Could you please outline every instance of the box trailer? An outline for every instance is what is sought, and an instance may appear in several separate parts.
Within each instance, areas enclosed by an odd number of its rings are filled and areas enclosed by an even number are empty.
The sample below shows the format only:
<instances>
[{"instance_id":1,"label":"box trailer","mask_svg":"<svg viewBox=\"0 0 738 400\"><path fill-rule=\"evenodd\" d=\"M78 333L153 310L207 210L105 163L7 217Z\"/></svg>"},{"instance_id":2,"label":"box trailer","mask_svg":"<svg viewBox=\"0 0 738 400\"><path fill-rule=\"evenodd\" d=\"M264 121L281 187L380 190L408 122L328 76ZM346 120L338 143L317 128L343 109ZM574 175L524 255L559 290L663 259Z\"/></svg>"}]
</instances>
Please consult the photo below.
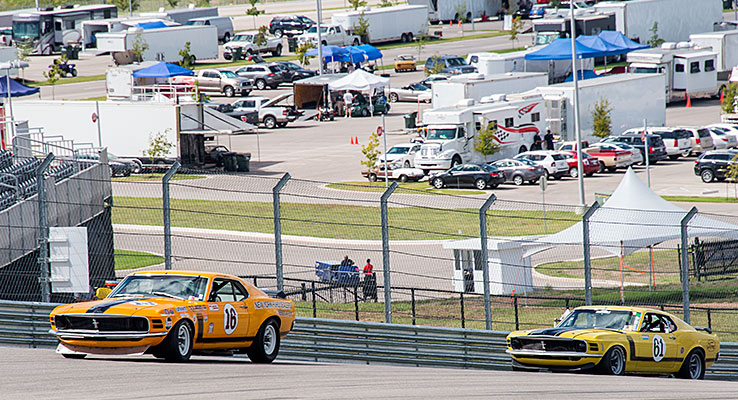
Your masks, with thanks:
<instances>
[{"instance_id":1,"label":"box trailer","mask_svg":"<svg viewBox=\"0 0 738 400\"><path fill-rule=\"evenodd\" d=\"M601 100L609 101L612 133L617 134L634 127L642 126L645 119L652 126L663 126L665 122L665 113L666 105L664 88L665 82L665 74L635 74L630 73L605 76L579 81L579 100L580 128L582 139L591 142L600 141L593 134L593 118L592 113L596 104ZM552 133L560 135L565 141L575 140L573 99L574 89L572 81L538 88L533 91L542 95L546 106L547 124Z\"/></svg>"},{"instance_id":2,"label":"box trailer","mask_svg":"<svg viewBox=\"0 0 738 400\"><path fill-rule=\"evenodd\" d=\"M142 17L164 19L168 19L179 24L185 25L190 19L205 17L213 17L218 16L218 7L202 7L198 8L193 6L193 7L184 8L180 9L168 10L161 8L157 11L153 12L144 12L139 14Z\"/></svg>"},{"instance_id":3,"label":"box trailer","mask_svg":"<svg viewBox=\"0 0 738 400\"><path fill-rule=\"evenodd\" d=\"M727 31L702 33L690 35L690 41L695 47L710 48L713 52L717 53L717 61L716 68L718 72L717 80L723 82L728 82L733 67L738 66L738 30L729 30Z\"/></svg>"},{"instance_id":4,"label":"box trailer","mask_svg":"<svg viewBox=\"0 0 738 400\"><path fill-rule=\"evenodd\" d=\"M722 0L634 0L632 1L617 2L611 1L598 3L594 6L597 11L607 13L615 13L616 29L631 39L645 44L654 34L650 32L655 22L658 27L658 37L666 41L686 41L692 33L706 32L713 31L715 25L719 25L722 21Z\"/></svg>"},{"instance_id":5,"label":"box trailer","mask_svg":"<svg viewBox=\"0 0 738 400\"><path fill-rule=\"evenodd\" d=\"M450 107L464 99L472 99L478 102L484 97L496 94L509 94L525 92L548 84L548 78L546 73L519 72L511 72L502 74L491 75L469 74L451 78L447 81L440 81L433 84L432 89L432 100L433 108Z\"/></svg>"},{"instance_id":6,"label":"box trailer","mask_svg":"<svg viewBox=\"0 0 738 400\"><path fill-rule=\"evenodd\" d=\"M474 18L482 18L483 14L489 17L500 15L502 11L502 0L408 0L408 5L422 5L428 7L428 13L426 18L432 23L456 21L463 15L459 15L460 11L466 14L467 19Z\"/></svg>"},{"instance_id":7,"label":"box trailer","mask_svg":"<svg viewBox=\"0 0 738 400\"><path fill-rule=\"evenodd\" d=\"M186 42L190 42L190 54L194 55L197 60L216 59L218 55L218 45L217 28L213 26L174 26L170 27L150 29L130 28L125 31L110 33L97 33L97 51L110 52L116 64L129 64L136 60L132 52L137 41L144 42L148 47L142 54L142 61L156 61L177 62L181 60L179 53L184 47Z\"/></svg>"},{"instance_id":8,"label":"box trailer","mask_svg":"<svg viewBox=\"0 0 738 400\"><path fill-rule=\"evenodd\" d=\"M143 17L126 17L122 18L113 18L107 19L82 21L77 28L80 33L82 48L85 50L96 48L97 44L97 35L101 33L112 32L120 32L136 26L138 24L155 22L163 24L167 26L175 26L179 24L167 19L154 19Z\"/></svg>"},{"instance_id":9,"label":"box trailer","mask_svg":"<svg viewBox=\"0 0 738 400\"><path fill-rule=\"evenodd\" d=\"M423 33L427 23L427 18L428 11L426 6L414 5L402 5L382 8L373 8L366 7L361 10L352 11L333 14L331 18L332 25L338 25L348 32L353 32L358 25L360 18L364 18L368 24L367 34L363 41L373 44L394 41L408 42L418 37Z\"/></svg>"},{"instance_id":10,"label":"box trailer","mask_svg":"<svg viewBox=\"0 0 738 400\"><path fill-rule=\"evenodd\" d=\"M467 57L467 63L477 68L478 72L486 76L495 75L512 72L542 72L548 74L548 83L557 83L562 82L572 73L571 60L526 60L525 55L529 53L537 51L544 46L536 46L525 50L507 53L470 53ZM581 70L590 70L594 69L594 59L591 58L587 59L581 59L577 61L577 68Z\"/></svg>"}]
</instances>

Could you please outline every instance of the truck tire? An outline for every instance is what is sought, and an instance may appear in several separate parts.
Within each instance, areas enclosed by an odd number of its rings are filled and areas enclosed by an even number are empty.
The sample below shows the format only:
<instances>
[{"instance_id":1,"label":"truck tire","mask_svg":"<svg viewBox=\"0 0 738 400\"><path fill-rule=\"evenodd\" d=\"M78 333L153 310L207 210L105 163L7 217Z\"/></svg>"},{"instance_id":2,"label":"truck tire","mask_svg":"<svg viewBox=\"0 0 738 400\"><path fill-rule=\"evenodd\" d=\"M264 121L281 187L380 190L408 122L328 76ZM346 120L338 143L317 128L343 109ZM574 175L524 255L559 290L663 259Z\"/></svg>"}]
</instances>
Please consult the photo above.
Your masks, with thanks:
<instances>
[{"instance_id":1,"label":"truck tire","mask_svg":"<svg viewBox=\"0 0 738 400\"><path fill-rule=\"evenodd\" d=\"M527 150L526 146L520 146L518 154L526 152Z\"/></svg>"},{"instance_id":2,"label":"truck tire","mask_svg":"<svg viewBox=\"0 0 738 400\"><path fill-rule=\"evenodd\" d=\"M457 155L454 155L451 162L450 168L453 168L461 164L462 162L461 158Z\"/></svg>"},{"instance_id":3,"label":"truck tire","mask_svg":"<svg viewBox=\"0 0 738 400\"><path fill-rule=\"evenodd\" d=\"M407 38L408 42L412 42L414 39L412 32L408 32L407 34Z\"/></svg>"},{"instance_id":4,"label":"truck tire","mask_svg":"<svg viewBox=\"0 0 738 400\"><path fill-rule=\"evenodd\" d=\"M277 124L276 118L273 116L269 115L264 117L264 126L269 129L273 129L276 128Z\"/></svg>"},{"instance_id":5,"label":"truck tire","mask_svg":"<svg viewBox=\"0 0 738 400\"><path fill-rule=\"evenodd\" d=\"M407 182L408 180L408 179L407 175L403 175L405 174L401 175L400 175L398 180L403 183Z\"/></svg>"},{"instance_id":6,"label":"truck tire","mask_svg":"<svg viewBox=\"0 0 738 400\"><path fill-rule=\"evenodd\" d=\"M280 44L279 43L273 52L272 51L272 55L273 57L277 57L281 56L282 52L282 45Z\"/></svg>"},{"instance_id":7,"label":"truck tire","mask_svg":"<svg viewBox=\"0 0 738 400\"><path fill-rule=\"evenodd\" d=\"M223 43L226 43L230 41L231 36L229 32L226 32L223 37Z\"/></svg>"},{"instance_id":8,"label":"truck tire","mask_svg":"<svg viewBox=\"0 0 738 400\"><path fill-rule=\"evenodd\" d=\"M223 92L226 97L232 97L235 95L235 91L233 87L229 85L223 88Z\"/></svg>"},{"instance_id":9,"label":"truck tire","mask_svg":"<svg viewBox=\"0 0 738 400\"><path fill-rule=\"evenodd\" d=\"M354 39L352 45L355 46L359 46L361 44L359 40L360 39Z\"/></svg>"},{"instance_id":10,"label":"truck tire","mask_svg":"<svg viewBox=\"0 0 738 400\"><path fill-rule=\"evenodd\" d=\"M230 53L224 53L223 55L225 60L231 60L232 57Z\"/></svg>"},{"instance_id":11,"label":"truck tire","mask_svg":"<svg viewBox=\"0 0 738 400\"><path fill-rule=\"evenodd\" d=\"M263 79L257 79L254 86L259 90L264 90L266 87L266 81Z\"/></svg>"},{"instance_id":12,"label":"truck tire","mask_svg":"<svg viewBox=\"0 0 738 400\"><path fill-rule=\"evenodd\" d=\"M406 34L404 33L401 34L401 39L399 40L403 43L406 43L408 41L407 38Z\"/></svg>"},{"instance_id":13,"label":"truck tire","mask_svg":"<svg viewBox=\"0 0 738 400\"><path fill-rule=\"evenodd\" d=\"M373 173L370 173L368 176L369 183L370 182L376 182L377 180L377 175Z\"/></svg>"}]
</instances>

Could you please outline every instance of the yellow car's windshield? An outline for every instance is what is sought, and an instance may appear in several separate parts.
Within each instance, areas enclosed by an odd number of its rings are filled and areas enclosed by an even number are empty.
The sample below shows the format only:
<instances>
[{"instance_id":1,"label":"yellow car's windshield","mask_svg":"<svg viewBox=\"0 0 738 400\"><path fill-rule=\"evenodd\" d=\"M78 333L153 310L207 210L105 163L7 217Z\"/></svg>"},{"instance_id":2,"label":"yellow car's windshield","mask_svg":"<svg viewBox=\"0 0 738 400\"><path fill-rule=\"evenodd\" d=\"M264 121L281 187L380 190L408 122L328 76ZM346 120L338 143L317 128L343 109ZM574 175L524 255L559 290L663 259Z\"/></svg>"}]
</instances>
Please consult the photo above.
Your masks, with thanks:
<instances>
[{"instance_id":1,"label":"yellow car's windshield","mask_svg":"<svg viewBox=\"0 0 738 400\"><path fill-rule=\"evenodd\" d=\"M131 296L160 297L193 300L203 300L205 297L205 292L208 280L206 277L192 276L161 275L133 275L125 278L113 291L108 297L124 297Z\"/></svg>"},{"instance_id":2,"label":"yellow car's windshield","mask_svg":"<svg viewBox=\"0 0 738 400\"><path fill-rule=\"evenodd\" d=\"M597 309L587 309L583 310L575 310L564 319L557 327L566 327L586 329L595 329L636 330L641 316L640 312L621 310Z\"/></svg>"}]
</instances>

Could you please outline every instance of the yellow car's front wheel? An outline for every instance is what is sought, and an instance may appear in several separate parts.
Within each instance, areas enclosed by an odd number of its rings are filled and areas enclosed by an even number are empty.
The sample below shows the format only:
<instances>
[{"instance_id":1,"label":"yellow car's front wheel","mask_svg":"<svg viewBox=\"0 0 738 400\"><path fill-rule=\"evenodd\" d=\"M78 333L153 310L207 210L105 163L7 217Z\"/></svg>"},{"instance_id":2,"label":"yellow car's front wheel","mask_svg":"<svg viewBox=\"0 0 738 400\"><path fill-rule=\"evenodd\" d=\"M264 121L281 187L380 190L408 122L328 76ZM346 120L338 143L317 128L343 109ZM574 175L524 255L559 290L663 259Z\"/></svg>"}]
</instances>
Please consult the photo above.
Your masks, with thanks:
<instances>
[{"instance_id":1,"label":"yellow car's front wheel","mask_svg":"<svg viewBox=\"0 0 738 400\"><path fill-rule=\"evenodd\" d=\"M614 346L608 350L608 351L597 366L601 373L609 375L623 375L625 371L626 357L624 349L619 346Z\"/></svg>"}]
</instances>

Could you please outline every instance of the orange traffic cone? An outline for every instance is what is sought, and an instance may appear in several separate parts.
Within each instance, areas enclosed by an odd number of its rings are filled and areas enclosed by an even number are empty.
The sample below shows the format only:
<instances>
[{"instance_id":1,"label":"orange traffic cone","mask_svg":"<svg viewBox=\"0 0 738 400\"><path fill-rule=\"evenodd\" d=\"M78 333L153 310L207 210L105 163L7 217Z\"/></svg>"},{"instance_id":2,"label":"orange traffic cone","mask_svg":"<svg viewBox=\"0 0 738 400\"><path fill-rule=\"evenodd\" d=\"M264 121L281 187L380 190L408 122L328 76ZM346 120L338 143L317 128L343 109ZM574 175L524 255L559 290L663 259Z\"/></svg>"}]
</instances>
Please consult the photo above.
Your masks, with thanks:
<instances>
[{"instance_id":1,"label":"orange traffic cone","mask_svg":"<svg viewBox=\"0 0 738 400\"><path fill-rule=\"evenodd\" d=\"M691 98L689 96L685 95L686 97L686 108L690 108L692 107L691 104Z\"/></svg>"},{"instance_id":2,"label":"orange traffic cone","mask_svg":"<svg viewBox=\"0 0 738 400\"><path fill-rule=\"evenodd\" d=\"M350 144L352 144L352 145L356 143L354 143L354 139L352 136L350 139Z\"/></svg>"},{"instance_id":3,"label":"orange traffic cone","mask_svg":"<svg viewBox=\"0 0 738 400\"><path fill-rule=\"evenodd\" d=\"M458 26L461 27L462 25L462 23L460 19L458 22Z\"/></svg>"},{"instance_id":4,"label":"orange traffic cone","mask_svg":"<svg viewBox=\"0 0 738 400\"><path fill-rule=\"evenodd\" d=\"M449 22L449 26L452 27L453 27L453 20L450 20Z\"/></svg>"},{"instance_id":5,"label":"orange traffic cone","mask_svg":"<svg viewBox=\"0 0 738 400\"><path fill-rule=\"evenodd\" d=\"M355 144L358 145L359 145L358 136L356 136L355 139Z\"/></svg>"},{"instance_id":6,"label":"orange traffic cone","mask_svg":"<svg viewBox=\"0 0 738 400\"><path fill-rule=\"evenodd\" d=\"M724 92L722 89L720 92L720 103L724 103Z\"/></svg>"}]
</instances>

